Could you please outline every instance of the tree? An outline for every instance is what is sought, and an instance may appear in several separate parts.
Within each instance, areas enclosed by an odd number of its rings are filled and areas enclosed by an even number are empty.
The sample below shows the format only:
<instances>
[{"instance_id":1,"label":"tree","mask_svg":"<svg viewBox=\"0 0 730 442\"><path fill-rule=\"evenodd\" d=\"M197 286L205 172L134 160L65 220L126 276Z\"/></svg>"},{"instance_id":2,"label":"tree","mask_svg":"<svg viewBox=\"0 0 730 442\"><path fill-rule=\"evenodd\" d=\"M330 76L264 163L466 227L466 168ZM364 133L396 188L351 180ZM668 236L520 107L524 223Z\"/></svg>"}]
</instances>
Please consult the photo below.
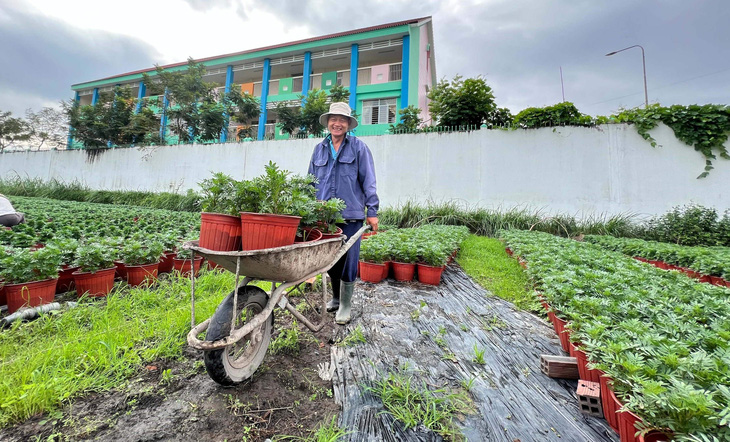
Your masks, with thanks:
<instances>
[{"instance_id":1,"label":"tree","mask_svg":"<svg viewBox=\"0 0 730 442\"><path fill-rule=\"evenodd\" d=\"M45 107L37 112L33 112L31 108L26 110L26 120L30 133L31 150L34 147L39 150L44 146L54 149L61 149L66 147L68 127L68 117L63 111L55 108Z\"/></svg>"},{"instance_id":2,"label":"tree","mask_svg":"<svg viewBox=\"0 0 730 442\"><path fill-rule=\"evenodd\" d=\"M7 148L12 146L16 143L22 141L26 141L30 139L31 133L27 124L23 119L12 117L12 112L8 111L4 112L0 111L0 153L4 151Z\"/></svg>"},{"instance_id":3,"label":"tree","mask_svg":"<svg viewBox=\"0 0 730 442\"><path fill-rule=\"evenodd\" d=\"M260 100L247 92L241 92L241 88L234 84L231 87L229 93L225 96L226 106L226 111L232 120L243 125L236 136L241 137L241 135L250 136L252 122L258 118L260 114Z\"/></svg>"},{"instance_id":4,"label":"tree","mask_svg":"<svg viewBox=\"0 0 730 442\"><path fill-rule=\"evenodd\" d=\"M341 85L337 84L329 89L329 95L332 102L349 102L350 93L349 89L346 88Z\"/></svg>"},{"instance_id":5,"label":"tree","mask_svg":"<svg viewBox=\"0 0 730 442\"><path fill-rule=\"evenodd\" d=\"M301 106L293 107L289 107L284 103L277 103L275 107L277 111L278 121L282 131L291 135L298 133L310 134L315 136L321 134L324 129L319 122L319 117L328 111L328 96L325 91L317 89L311 89L306 96L300 94ZM349 90L346 95L349 97Z\"/></svg>"},{"instance_id":6,"label":"tree","mask_svg":"<svg viewBox=\"0 0 730 442\"><path fill-rule=\"evenodd\" d=\"M428 94L429 102L429 111L439 126L445 126L480 125L487 120L489 114L495 110L496 106L491 88L487 85L485 80L480 76L463 80L458 74L450 83L443 78Z\"/></svg>"},{"instance_id":7,"label":"tree","mask_svg":"<svg viewBox=\"0 0 730 442\"><path fill-rule=\"evenodd\" d=\"M511 125L514 119L514 118L509 109L505 108L497 108L488 114L486 121L486 124L490 126L507 127Z\"/></svg>"},{"instance_id":8,"label":"tree","mask_svg":"<svg viewBox=\"0 0 730 442\"><path fill-rule=\"evenodd\" d=\"M399 117L399 123L396 125L390 125L390 133L403 132L417 132L423 120L420 117L421 109L414 105L410 105L405 108L398 111Z\"/></svg>"}]
</instances>

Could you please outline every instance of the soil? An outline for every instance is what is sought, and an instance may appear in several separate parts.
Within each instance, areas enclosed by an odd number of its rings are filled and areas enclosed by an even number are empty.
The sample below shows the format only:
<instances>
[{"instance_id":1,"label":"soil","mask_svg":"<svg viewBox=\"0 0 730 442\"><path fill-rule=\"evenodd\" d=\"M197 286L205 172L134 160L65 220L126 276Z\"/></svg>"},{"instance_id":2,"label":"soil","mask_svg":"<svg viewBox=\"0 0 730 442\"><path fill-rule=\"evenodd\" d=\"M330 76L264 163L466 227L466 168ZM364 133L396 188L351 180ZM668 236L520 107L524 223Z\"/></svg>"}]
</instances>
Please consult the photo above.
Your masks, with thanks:
<instances>
[{"instance_id":1,"label":"soil","mask_svg":"<svg viewBox=\"0 0 730 442\"><path fill-rule=\"evenodd\" d=\"M130 383L113 392L87 395L55 414L34 417L21 424L0 431L1 441L54 440L174 441L183 440L220 441L262 441L275 436L310 436L315 428L337 416L339 425L350 432L345 439L352 441L439 441L441 437L422 426L407 429L386 412L381 401L363 388L389 372L404 372L420 385L457 390L471 380L468 393L473 403L472 412L455 418L456 425L468 441L618 441L604 420L581 414L575 397L576 381L552 379L540 373L540 354L564 354L552 327L540 317L514 308L511 304L488 294L453 264L446 269L440 287L389 279L379 284L357 282L351 323L343 328L328 321L322 331L313 334L299 324L301 349L298 354L271 354L271 349L250 382L227 388L214 383L205 372L201 353L187 348L179 360L149 362ZM281 330L291 326L291 316L277 309L273 340ZM351 346L341 346L341 340L358 328L367 341ZM474 347L485 350L484 364L474 362ZM322 380L318 367L327 367L333 380ZM317 324L316 315L308 311L309 320Z\"/></svg>"}]
</instances>

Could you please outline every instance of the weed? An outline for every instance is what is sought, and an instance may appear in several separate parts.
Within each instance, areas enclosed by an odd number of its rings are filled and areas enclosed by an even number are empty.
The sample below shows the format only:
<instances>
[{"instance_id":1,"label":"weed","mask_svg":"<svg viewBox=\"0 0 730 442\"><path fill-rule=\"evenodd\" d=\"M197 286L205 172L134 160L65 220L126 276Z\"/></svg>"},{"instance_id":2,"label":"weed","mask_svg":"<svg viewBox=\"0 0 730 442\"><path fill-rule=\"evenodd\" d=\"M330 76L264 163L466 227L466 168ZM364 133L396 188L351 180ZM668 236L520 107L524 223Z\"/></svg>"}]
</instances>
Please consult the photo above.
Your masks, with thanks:
<instances>
[{"instance_id":1,"label":"weed","mask_svg":"<svg viewBox=\"0 0 730 442\"><path fill-rule=\"evenodd\" d=\"M483 348L479 349L476 343L475 343L473 348L474 352L474 356L472 360L472 361L477 363L481 365L483 365L486 363L484 355L485 353L485 349Z\"/></svg>"},{"instance_id":2,"label":"weed","mask_svg":"<svg viewBox=\"0 0 730 442\"><path fill-rule=\"evenodd\" d=\"M442 360L446 360L456 363L458 362L458 358L456 356L453 352L448 352L450 353L444 353L441 357Z\"/></svg>"},{"instance_id":3,"label":"weed","mask_svg":"<svg viewBox=\"0 0 730 442\"><path fill-rule=\"evenodd\" d=\"M241 416L247 414L248 411L250 411L250 404L245 404L231 394L226 395L227 402L226 406L231 413L235 416Z\"/></svg>"},{"instance_id":4,"label":"weed","mask_svg":"<svg viewBox=\"0 0 730 442\"><path fill-rule=\"evenodd\" d=\"M293 320L290 327L280 330L276 338L272 339L269 348L272 354L286 354L293 355L298 354L300 347L300 333L296 321Z\"/></svg>"},{"instance_id":5,"label":"weed","mask_svg":"<svg viewBox=\"0 0 730 442\"><path fill-rule=\"evenodd\" d=\"M465 324L461 324L460 327L461 330L465 332L468 332L470 330L468 326Z\"/></svg>"},{"instance_id":6,"label":"weed","mask_svg":"<svg viewBox=\"0 0 730 442\"><path fill-rule=\"evenodd\" d=\"M427 305L425 301L421 300L417 309L411 312L411 319L414 321L418 320L422 312L422 311Z\"/></svg>"},{"instance_id":7,"label":"weed","mask_svg":"<svg viewBox=\"0 0 730 442\"><path fill-rule=\"evenodd\" d=\"M339 345L342 346L349 347L354 346L358 344L367 342L360 325L358 325L350 334L341 341Z\"/></svg>"},{"instance_id":8,"label":"weed","mask_svg":"<svg viewBox=\"0 0 730 442\"><path fill-rule=\"evenodd\" d=\"M467 391L471 391L471 390L476 379L477 379L476 376L473 376L468 379L464 379L460 381L461 386Z\"/></svg>"},{"instance_id":9,"label":"weed","mask_svg":"<svg viewBox=\"0 0 730 442\"><path fill-rule=\"evenodd\" d=\"M423 425L448 440L462 439L463 436L453 421L454 416L469 411L469 400L464 392L456 393L449 392L445 389L429 390L423 382L421 389L415 386L412 378L398 373L391 373L385 378L365 388L381 399L386 410L405 425L405 429Z\"/></svg>"},{"instance_id":10,"label":"weed","mask_svg":"<svg viewBox=\"0 0 730 442\"><path fill-rule=\"evenodd\" d=\"M176 376L172 374L172 369L166 369L162 371L161 376L159 383L161 385L168 385L173 381L175 377Z\"/></svg>"},{"instance_id":11,"label":"weed","mask_svg":"<svg viewBox=\"0 0 730 442\"><path fill-rule=\"evenodd\" d=\"M482 318L481 321L482 325L481 328L486 331L491 331L495 329L500 329L506 327L507 324L500 317L495 314L491 314L488 318Z\"/></svg>"}]
</instances>

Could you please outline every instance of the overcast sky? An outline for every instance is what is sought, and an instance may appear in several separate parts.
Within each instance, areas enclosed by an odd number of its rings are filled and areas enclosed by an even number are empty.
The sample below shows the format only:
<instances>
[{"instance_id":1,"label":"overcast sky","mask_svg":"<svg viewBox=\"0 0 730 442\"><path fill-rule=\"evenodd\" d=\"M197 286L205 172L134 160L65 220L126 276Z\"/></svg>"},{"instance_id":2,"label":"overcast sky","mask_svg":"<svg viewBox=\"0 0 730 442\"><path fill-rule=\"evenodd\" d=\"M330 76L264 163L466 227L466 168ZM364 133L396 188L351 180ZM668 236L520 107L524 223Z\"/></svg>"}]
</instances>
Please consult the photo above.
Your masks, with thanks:
<instances>
[{"instance_id":1,"label":"overcast sky","mask_svg":"<svg viewBox=\"0 0 730 442\"><path fill-rule=\"evenodd\" d=\"M72 98L71 84L164 64L239 51L316 36L429 15L433 17L437 77L483 75L495 94L497 104L515 113L527 107L551 105L562 101L560 70L561 66L566 100L574 102L580 111L592 115L607 115L620 109L644 104L641 51L637 47L606 58L606 53L639 44L645 48L649 103L674 104L730 104L730 2L726 0L374 0L367 1L283 0L130 0L120 1L42 0L0 0L0 110L9 110L20 117L28 107L36 110Z\"/></svg>"}]
</instances>

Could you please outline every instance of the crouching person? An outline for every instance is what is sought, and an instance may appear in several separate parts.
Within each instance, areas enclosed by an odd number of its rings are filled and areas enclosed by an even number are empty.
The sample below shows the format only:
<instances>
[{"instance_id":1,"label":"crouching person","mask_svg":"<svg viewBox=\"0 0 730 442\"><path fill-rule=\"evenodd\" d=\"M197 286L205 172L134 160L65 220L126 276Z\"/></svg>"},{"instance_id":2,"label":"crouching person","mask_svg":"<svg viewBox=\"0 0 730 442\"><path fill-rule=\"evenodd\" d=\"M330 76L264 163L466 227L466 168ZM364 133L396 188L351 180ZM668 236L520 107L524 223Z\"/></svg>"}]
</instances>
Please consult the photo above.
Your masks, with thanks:
<instances>
[{"instance_id":1,"label":"crouching person","mask_svg":"<svg viewBox=\"0 0 730 442\"><path fill-rule=\"evenodd\" d=\"M0 226L11 227L15 226L24 222L24 214L16 212L8 198L1 194L0 195Z\"/></svg>"}]
</instances>

